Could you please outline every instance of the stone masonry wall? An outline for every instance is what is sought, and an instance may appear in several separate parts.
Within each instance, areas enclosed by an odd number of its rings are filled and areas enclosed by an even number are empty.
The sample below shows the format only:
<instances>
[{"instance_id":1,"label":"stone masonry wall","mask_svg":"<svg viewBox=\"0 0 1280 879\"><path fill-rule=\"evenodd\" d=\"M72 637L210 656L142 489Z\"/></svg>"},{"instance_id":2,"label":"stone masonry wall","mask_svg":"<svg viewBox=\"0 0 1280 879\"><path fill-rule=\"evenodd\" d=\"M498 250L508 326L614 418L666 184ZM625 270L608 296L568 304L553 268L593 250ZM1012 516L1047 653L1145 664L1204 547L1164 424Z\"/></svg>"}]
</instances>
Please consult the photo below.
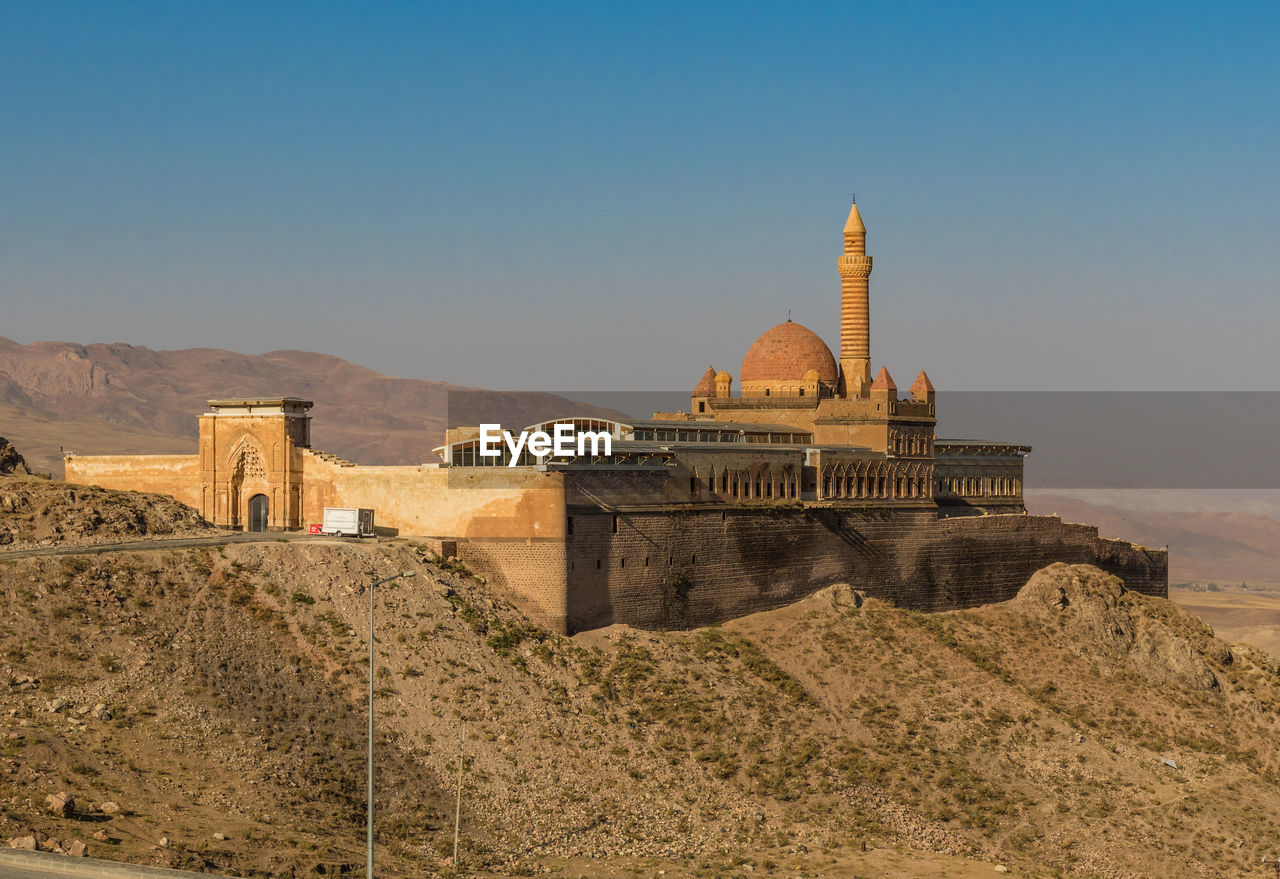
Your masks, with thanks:
<instances>
[{"instance_id":1,"label":"stone masonry wall","mask_svg":"<svg viewBox=\"0 0 1280 879\"><path fill-rule=\"evenodd\" d=\"M1055 561L1092 563L1124 579L1129 587L1148 594L1167 595L1167 553L1100 538L1095 527L1063 523L1055 517L1007 515L940 520L929 510L791 508L624 512L612 513L573 507L574 533L567 538L568 564L567 628L571 632L620 622L644 628L672 628L710 624L789 603L833 583L843 582L905 607L937 611L1008 600L1039 569Z\"/></svg>"},{"instance_id":2,"label":"stone masonry wall","mask_svg":"<svg viewBox=\"0 0 1280 879\"><path fill-rule=\"evenodd\" d=\"M325 459L308 450L304 457L305 478L302 501L304 522L321 522L324 507L362 507L375 509L375 524L384 534L479 539L513 538L539 540L564 536L564 480L557 474L522 468L434 468L411 466L354 466Z\"/></svg>"},{"instance_id":3,"label":"stone masonry wall","mask_svg":"<svg viewBox=\"0 0 1280 879\"><path fill-rule=\"evenodd\" d=\"M493 591L512 602L537 623L555 632L565 632L568 626L566 586L567 572L566 547L563 539L521 539L482 538L458 541L458 558L467 566L483 575L488 585Z\"/></svg>"},{"instance_id":4,"label":"stone masonry wall","mask_svg":"<svg viewBox=\"0 0 1280 879\"><path fill-rule=\"evenodd\" d=\"M65 458L65 480L70 483L92 485L110 489L139 491L168 495L198 510L201 506L201 488L198 455L170 455L90 456L78 455Z\"/></svg>"}]
</instances>

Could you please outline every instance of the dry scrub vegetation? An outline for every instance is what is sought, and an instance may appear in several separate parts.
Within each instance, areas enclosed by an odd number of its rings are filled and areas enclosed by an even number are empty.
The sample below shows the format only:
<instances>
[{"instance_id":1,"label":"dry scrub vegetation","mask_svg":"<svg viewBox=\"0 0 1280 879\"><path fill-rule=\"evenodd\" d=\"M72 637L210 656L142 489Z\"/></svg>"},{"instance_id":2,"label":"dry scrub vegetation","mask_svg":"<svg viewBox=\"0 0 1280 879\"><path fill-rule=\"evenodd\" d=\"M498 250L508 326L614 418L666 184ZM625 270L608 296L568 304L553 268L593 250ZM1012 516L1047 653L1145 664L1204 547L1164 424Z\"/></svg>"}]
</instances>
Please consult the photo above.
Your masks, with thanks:
<instances>
[{"instance_id":1,"label":"dry scrub vegetation","mask_svg":"<svg viewBox=\"0 0 1280 879\"><path fill-rule=\"evenodd\" d=\"M1131 594L1094 569L1054 566L1009 604L927 617L833 589L791 607L699 631L651 633L617 627L563 639L537 627L461 568L408 543L360 545L317 542L0 561L0 840L36 832L62 844L85 839L94 856L250 875L362 874L367 582L406 567L419 572L378 595L379 857L387 877L450 873L453 782L461 749L466 781L462 835L466 874L673 876L989 875L995 862L1032 876L1266 876L1262 856L1276 857L1280 767L1275 750L1280 689L1274 661L1250 648L1229 648L1170 602ZM45 796L61 791L76 797L76 813L66 818L44 808Z\"/></svg>"},{"instance_id":2,"label":"dry scrub vegetation","mask_svg":"<svg viewBox=\"0 0 1280 879\"><path fill-rule=\"evenodd\" d=\"M0 551L70 543L102 543L157 537L179 537L209 535L217 533L196 511L167 497L147 493L111 491L91 486L76 485L20 473L0 477Z\"/></svg>"}]
</instances>

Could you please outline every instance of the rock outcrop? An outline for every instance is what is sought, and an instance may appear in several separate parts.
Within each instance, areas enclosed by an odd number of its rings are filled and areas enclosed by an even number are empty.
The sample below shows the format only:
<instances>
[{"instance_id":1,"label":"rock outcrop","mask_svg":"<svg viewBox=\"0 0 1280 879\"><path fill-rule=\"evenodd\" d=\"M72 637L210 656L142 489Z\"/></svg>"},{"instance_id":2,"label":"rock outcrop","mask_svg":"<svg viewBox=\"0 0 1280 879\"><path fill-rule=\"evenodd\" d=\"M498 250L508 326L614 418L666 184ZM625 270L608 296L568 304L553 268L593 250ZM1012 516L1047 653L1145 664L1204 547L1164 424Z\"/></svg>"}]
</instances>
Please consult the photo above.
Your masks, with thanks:
<instances>
[{"instance_id":1,"label":"rock outcrop","mask_svg":"<svg viewBox=\"0 0 1280 879\"><path fill-rule=\"evenodd\" d=\"M1010 603L1030 616L1057 621L1082 655L1094 657L1110 666L1129 669L1152 683L1173 685L1188 690L1216 690L1219 681L1208 664L1225 665L1233 660L1229 646L1213 637L1208 627L1193 617L1162 613L1156 600L1128 590L1120 579L1091 566L1056 563L1036 573Z\"/></svg>"},{"instance_id":2,"label":"rock outcrop","mask_svg":"<svg viewBox=\"0 0 1280 879\"><path fill-rule=\"evenodd\" d=\"M0 437L0 475L6 475L14 473L30 474L30 470L23 457L16 449L11 442L3 437Z\"/></svg>"}]
</instances>

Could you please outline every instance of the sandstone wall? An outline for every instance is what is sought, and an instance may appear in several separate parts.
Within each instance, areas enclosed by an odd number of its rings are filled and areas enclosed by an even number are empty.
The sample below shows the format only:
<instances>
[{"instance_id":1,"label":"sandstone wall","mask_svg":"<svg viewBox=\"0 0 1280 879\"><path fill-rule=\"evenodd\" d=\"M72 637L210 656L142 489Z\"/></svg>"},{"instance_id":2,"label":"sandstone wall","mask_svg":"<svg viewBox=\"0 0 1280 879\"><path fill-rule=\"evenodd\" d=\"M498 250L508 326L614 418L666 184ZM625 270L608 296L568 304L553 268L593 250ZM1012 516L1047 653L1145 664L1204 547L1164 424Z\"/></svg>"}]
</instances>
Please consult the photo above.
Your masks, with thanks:
<instances>
[{"instance_id":1,"label":"sandstone wall","mask_svg":"<svg viewBox=\"0 0 1280 879\"><path fill-rule=\"evenodd\" d=\"M304 524L321 522L324 506L374 508L376 524L388 534L479 539L494 538L528 540L563 538L565 525L564 479L557 473L519 468L444 468L413 466L354 466L307 453L304 466L303 505Z\"/></svg>"},{"instance_id":2,"label":"sandstone wall","mask_svg":"<svg viewBox=\"0 0 1280 879\"><path fill-rule=\"evenodd\" d=\"M201 506L201 487L198 455L119 455L115 456L70 456L65 461L65 480L70 483L96 485L107 489L140 491L168 495L198 510Z\"/></svg>"},{"instance_id":3,"label":"sandstone wall","mask_svg":"<svg viewBox=\"0 0 1280 879\"><path fill-rule=\"evenodd\" d=\"M906 607L936 611L1007 600L1040 568L1057 561L1093 563L1121 577L1132 588L1151 594L1167 594L1167 554L1099 538L1095 527L1066 524L1055 518L1015 515L939 520L929 510L742 509L671 511L620 511L616 514L571 507L575 532L567 538L568 588L566 619L570 632L619 622L652 629L704 625L788 603L834 583L843 582Z\"/></svg>"},{"instance_id":4,"label":"sandstone wall","mask_svg":"<svg viewBox=\"0 0 1280 879\"><path fill-rule=\"evenodd\" d=\"M526 469L492 468L443 468L408 466L356 466L310 454L306 455L303 504L304 522L321 522L324 506L372 507L379 533L457 539L458 559L483 575L492 589L512 601L537 622L557 632L566 628L565 482L560 474Z\"/></svg>"},{"instance_id":5,"label":"sandstone wall","mask_svg":"<svg viewBox=\"0 0 1280 879\"><path fill-rule=\"evenodd\" d=\"M481 572L490 588L509 600L539 624L555 632L563 632L569 629L566 584L568 571L566 549L563 538L549 539L521 539L481 538L458 542L458 558L474 571Z\"/></svg>"}]
</instances>

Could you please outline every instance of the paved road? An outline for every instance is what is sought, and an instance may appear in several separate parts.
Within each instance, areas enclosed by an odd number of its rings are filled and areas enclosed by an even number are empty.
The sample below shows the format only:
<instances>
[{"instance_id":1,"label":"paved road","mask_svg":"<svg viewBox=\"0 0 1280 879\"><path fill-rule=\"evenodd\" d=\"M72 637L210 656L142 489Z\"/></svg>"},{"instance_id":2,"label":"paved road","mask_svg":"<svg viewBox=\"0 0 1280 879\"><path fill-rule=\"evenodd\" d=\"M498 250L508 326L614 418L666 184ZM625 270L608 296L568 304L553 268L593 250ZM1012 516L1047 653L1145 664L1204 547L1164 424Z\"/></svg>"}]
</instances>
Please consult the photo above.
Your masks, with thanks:
<instances>
[{"instance_id":1,"label":"paved road","mask_svg":"<svg viewBox=\"0 0 1280 879\"><path fill-rule=\"evenodd\" d=\"M189 879L221 874L198 873L127 864L91 858L76 858L56 854L5 849L0 851L0 876L4 879L89 879Z\"/></svg>"},{"instance_id":2,"label":"paved road","mask_svg":"<svg viewBox=\"0 0 1280 879\"><path fill-rule=\"evenodd\" d=\"M334 543L361 543L357 538L333 538L296 532L265 532L261 533L233 533L203 537L177 538L157 538L133 541L95 544L58 545L16 550L0 551L0 560L29 558L33 557L77 555L124 551L155 551L207 546L217 546L235 543L304 541ZM371 538L374 543L378 538Z\"/></svg>"}]
</instances>

